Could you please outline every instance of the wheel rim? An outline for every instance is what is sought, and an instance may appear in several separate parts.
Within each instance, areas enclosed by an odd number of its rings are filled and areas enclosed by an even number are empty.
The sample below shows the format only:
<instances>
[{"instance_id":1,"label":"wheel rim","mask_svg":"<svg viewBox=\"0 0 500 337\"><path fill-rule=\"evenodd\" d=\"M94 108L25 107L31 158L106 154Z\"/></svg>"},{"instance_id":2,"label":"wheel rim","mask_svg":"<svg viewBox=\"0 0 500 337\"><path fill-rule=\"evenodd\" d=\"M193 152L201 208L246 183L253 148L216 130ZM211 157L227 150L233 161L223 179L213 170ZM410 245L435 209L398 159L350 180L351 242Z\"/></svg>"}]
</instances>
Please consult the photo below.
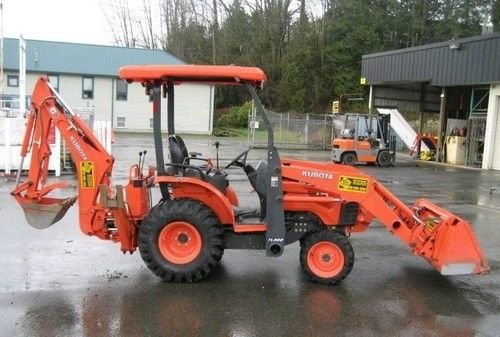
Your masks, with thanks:
<instances>
[{"instance_id":1,"label":"wheel rim","mask_svg":"<svg viewBox=\"0 0 500 337\"><path fill-rule=\"evenodd\" d=\"M194 261L201 251L202 245L202 240L198 230L192 225L186 222L179 221L170 223L161 230L158 240L158 244L161 254L170 262L177 264L186 264Z\"/></svg>"},{"instance_id":2,"label":"wheel rim","mask_svg":"<svg viewBox=\"0 0 500 337\"><path fill-rule=\"evenodd\" d=\"M344 266L344 254L340 247L333 243L329 242L318 242L311 247L307 255L307 261L310 271L321 278L330 278L334 277L340 273Z\"/></svg>"},{"instance_id":3,"label":"wheel rim","mask_svg":"<svg viewBox=\"0 0 500 337\"><path fill-rule=\"evenodd\" d=\"M345 154L343 162L348 165L352 165L356 162L356 158L354 154L350 153L346 154Z\"/></svg>"},{"instance_id":4,"label":"wheel rim","mask_svg":"<svg viewBox=\"0 0 500 337\"><path fill-rule=\"evenodd\" d=\"M391 155L387 152L383 152L380 154L379 163L381 166L385 166L389 165L392 160Z\"/></svg>"}]
</instances>

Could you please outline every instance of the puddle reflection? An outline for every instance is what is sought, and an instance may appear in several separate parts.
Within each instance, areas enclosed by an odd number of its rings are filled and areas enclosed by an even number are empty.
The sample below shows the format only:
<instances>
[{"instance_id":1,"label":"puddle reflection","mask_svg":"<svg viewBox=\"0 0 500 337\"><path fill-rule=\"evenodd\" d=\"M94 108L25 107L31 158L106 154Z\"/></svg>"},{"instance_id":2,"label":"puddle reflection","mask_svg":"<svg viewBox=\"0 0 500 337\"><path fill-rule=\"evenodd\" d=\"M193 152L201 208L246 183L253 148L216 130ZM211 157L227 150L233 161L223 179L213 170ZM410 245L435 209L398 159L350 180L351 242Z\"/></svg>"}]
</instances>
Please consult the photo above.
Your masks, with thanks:
<instances>
[{"instance_id":1,"label":"puddle reflection","mask_svg":"<svg viewBox=\"0 0 500 337\"><path fill-rule=\"evenodd\" d=\"M220 283L216 280L190 285L140 283L126 286L121 285L112 289L96 289L88 291L84 296L71 301L57 295L44 293L36 297L38 303L27 309L21 319L22 334L33 336L57 336L80 335L88 337L101 336L176 336L182 337L207 336L241 337L266 336L328 336L348 333L355 336L378 335L406 336L410 335L473 336L479 315L469 301L450 283L444 282L443 278L410 269L408 276L387 284L361 291L344 286L334 287L322 286L305 282L284 286L277 281L258 286L254 280L237 283Z\"/></svg>"}]
</instances>

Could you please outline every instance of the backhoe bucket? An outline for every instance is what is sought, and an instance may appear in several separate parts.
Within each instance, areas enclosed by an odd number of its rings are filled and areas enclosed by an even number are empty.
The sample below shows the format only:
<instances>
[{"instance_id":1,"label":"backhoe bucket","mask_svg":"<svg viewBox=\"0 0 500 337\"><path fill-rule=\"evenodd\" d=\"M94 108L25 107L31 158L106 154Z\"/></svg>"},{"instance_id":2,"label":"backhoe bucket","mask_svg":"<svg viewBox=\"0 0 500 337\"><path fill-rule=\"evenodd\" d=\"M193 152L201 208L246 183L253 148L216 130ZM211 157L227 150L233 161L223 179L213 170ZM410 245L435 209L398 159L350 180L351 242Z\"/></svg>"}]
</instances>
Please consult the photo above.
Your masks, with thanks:
<instances>
[{"instance_id":1,"label":"backhoe bucket","mask_svg":"<svg viewBox=\"0 0 500 337\"><path fill-rule=\"evenodd\" d=\"M413 207L418 225L412 231L412 238L410 244L415 254L422 256L432 265L444 275L452 275L475 274L486 272L490 269L483 253L469 223L453 214L439 207L426 199L419 199Z\"/></svg>"},{"instance_id":2,"label":"backhoe bucket","mask_svg":"<svg viewBox=\"0 0 500 337\"><path fill-rule=\"evenodd\" d=\"M37 229L44 229L49 227L61 219L66 213L70 207L74 204L78 197L76 196L68 198L62 198L64 199L56 198L44 197L37 200L32 200L19 196L15 196L17 200L24 212L27 223Z\"/></svg>"}]
</instances>

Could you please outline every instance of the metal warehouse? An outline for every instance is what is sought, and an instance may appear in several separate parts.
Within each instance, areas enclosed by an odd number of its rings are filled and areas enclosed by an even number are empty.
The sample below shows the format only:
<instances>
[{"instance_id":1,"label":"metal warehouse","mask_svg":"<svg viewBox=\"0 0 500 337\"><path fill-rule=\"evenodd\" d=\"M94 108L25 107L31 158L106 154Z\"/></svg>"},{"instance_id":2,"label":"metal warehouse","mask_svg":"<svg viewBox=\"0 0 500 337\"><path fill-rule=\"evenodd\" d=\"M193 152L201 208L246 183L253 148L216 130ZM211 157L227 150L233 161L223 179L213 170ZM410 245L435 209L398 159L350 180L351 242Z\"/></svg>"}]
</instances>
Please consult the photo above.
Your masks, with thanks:
<instances>
[{"instance_id":1,"label":"metal warehouse","mask_svg":"<svg viewBox=\"0 0 500 337\"><path fill-rule=\"evenodd\" d=\"M458 163L467 166L500 170L500 33L493 33L479 36L397 50L364 55L362 59L362 81L370 87L369 109L384 107L396 107L402 111L420 113L420 133L422 133L424 113L439 113L440 119L436 160L445 162L447 141L457 134L457 129L461 129L459 138L463 145L463 161Z\"/></svg>"}]
</instances>

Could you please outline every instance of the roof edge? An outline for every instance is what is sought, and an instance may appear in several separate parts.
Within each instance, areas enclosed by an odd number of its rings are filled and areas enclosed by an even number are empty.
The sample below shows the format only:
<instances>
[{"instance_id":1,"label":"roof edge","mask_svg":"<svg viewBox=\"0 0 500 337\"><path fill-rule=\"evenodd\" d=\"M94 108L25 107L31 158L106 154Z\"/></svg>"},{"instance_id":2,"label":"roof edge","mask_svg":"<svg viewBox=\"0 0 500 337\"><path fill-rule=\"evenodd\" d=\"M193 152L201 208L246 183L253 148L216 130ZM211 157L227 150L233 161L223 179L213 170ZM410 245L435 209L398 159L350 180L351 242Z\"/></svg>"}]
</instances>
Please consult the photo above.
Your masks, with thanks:
<instances>
[{"instance_id":1,"label":"roof edge","mask_svg":"<svg viewBox=\"0 0 500 337\"><path fill-rule=\"evenodd\" d=\"M368 54L362 56L362 60L378 57L400 54L409 53L417 51L430 49L444 47L448 47L451 42L456 42L461 44L466 43L483 40L496 39L500 39L500 33L490 33L488 34L480 35L458 39L453 39L441 42L437 42L429 44L418 46L385 51Z\"/></svg>"},{"instance_id":2,"label":"roof edge","mask_svg":"<svg viewBox=\"0 0 500 337\"><path fill-rule=\"evenodd\" d=\"M87 46L92 47L109 48L118 49L125 50L123 49L132 50L137 50L152 51L161 52L166 54L177 60L185 65L186 62L180 59L176 56L165 50L161 49L151 49L139 47L130 47L110 45L104 45L88 43L67 42L61 41L46 40L30 39L24 39L27 43L31 42L50 43L65 45ZM10 40L14 42L19 40L19 38L5 37L4 36L3 40Z\"/></svg>"}]
</instances>

